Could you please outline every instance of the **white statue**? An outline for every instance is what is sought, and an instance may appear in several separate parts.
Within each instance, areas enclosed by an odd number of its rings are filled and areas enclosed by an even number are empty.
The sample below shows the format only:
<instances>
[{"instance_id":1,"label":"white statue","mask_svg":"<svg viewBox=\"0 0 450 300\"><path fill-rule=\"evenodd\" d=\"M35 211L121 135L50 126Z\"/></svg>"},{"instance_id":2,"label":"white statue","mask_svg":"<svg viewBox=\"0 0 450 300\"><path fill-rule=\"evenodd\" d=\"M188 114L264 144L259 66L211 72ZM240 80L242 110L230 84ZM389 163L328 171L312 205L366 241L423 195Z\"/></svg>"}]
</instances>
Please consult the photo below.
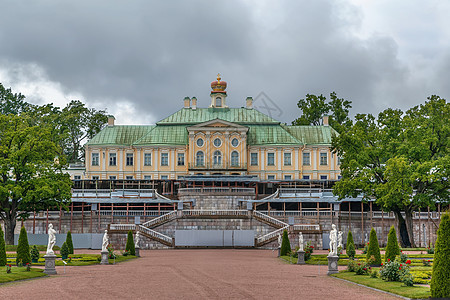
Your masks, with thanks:
<instances>
[{"instance_id":1,"label":"white statue","mask_svg":"<svg viewBox=\"0 0 450 300\"><path fill-rule=\"evenodd\" d=\"M302 233L300 231L299 236L299 251L304 251L304 241Z\"/></svg>"},{"instance_id":2,"label":"white statue","mask_svg":"<svg viewBox=\"0 0 450 300\"><path fill-rule=\"evenodd\" d=\"M107 249L109 242L109 238L107 230L106 229L103 237L102 246L102 252L106 252L108 251Z\"/></svg>"},{"instance_id":3,"label":"white statue","mask_svg":"<svg viewBox=\"0 0 450 300\"><path fill-rule=\"evenodd\" d=\"M135 248L139 248L140 238L140 233L138 230L135 237Z\"/></svg>"},{"instance_id":4,"label":"white statue","mask_svg":"<svg viewBox=\"0 0 450 300\"><path fill-rule=\"evenodd\" d=\"M278 236L278 240L279 248L281 248L282 242L282 236L280 233Z\"/></svg>"},{"instance_id":5,"label":"white statue","mask_svg":"<svg viewBox=\"0 0 450 300\"><path fill-rule=\"evenodd\" d=\"M336 256L337 254L337 232L336 227L333 223L332 225L332 229L330 232L329 239L330 237L330 245L329 243L330 252L328 256Z\"/></svg>"},{"instance_id":6,"label":"white statue","mask_svg":"<svg viewBox=\"0 0 450 300\"><path fill-rule=\"evenodd\" d=\"M339 248L343 249L343 241L342 243L343 237L343 233L344 232L340 231L338 233L338 239L337 248L341 247Z\"/></svg>"},{"instance_id":7,"label":"white statue","mask_svg":"<svg viewBox=\"0 0 450 300\"><path fill-rule=\"evenodd\" d=\"M48 243L46 255L55 255L53 249L52 249L53 247L56 243L56 230L53 229L53 225L51 224L49 224L48 229Z\"/></svg>"}]
</instances>

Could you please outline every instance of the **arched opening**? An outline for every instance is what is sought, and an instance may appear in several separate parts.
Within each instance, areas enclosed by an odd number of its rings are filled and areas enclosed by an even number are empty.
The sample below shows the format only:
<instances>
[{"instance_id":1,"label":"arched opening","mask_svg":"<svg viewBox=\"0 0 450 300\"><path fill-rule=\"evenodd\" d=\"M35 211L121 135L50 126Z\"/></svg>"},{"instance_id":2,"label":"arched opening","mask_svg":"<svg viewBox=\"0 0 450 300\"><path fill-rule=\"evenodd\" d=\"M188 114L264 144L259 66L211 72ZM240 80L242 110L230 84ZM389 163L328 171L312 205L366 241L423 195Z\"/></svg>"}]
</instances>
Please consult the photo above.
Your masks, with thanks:
<instances>
[{"instance_id":1,"label":"arched opening","mask_svg":"<svg viewBox=\"0 0 450 300\"><path fill-rule=\"evenodd\" d=\"M239 165L239 153L237 151L233 151L231 154L231 166L235 167Z\"/></svg>"},{"instance_id":2,"label":"arched opening","mask_svg":"<svg viewBox=\"0 0 450 300\"><path fill-rule=\"evenodd\" d=\"M204 166L204 153L202 151L198 151L196 154L196 166Z\"/></svg>"},{"instance_id":3,"label":"arched opening","mask_svg":"<svg viewBox=\"0 0 450 300\"><path fill-rule=\"evenodd\" d=\"M222 155L220 151L215 151L213 155L213 165L216 166L221 166L222 164Z\"/></svg>"}]
</instances>

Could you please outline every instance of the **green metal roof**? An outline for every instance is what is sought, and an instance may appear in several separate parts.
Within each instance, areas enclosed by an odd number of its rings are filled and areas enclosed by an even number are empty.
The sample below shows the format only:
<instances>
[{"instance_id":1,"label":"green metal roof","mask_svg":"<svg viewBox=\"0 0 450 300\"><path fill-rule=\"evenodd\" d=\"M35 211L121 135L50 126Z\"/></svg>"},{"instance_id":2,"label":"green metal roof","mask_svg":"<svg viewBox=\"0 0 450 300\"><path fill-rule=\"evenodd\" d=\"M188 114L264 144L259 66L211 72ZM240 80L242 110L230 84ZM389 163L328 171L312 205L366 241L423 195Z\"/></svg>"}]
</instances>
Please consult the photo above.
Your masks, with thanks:
<instances>
[{"instance_id":1,"label":"green metal roof","mask_svg":"<svg viewBox=\"0 0 450 300\"><path fill-rule=\"evenodd\" d=\"M150 131L156 126L154 125L139 126L129 125L116 125L112 126L106 126L86 144L90 146L95 145L124 145L128 146L130 145Z\"/></svg>"},{"instance_id":2,"label":"green metal roof","mask_svg":"<svg viewBox=\"0 0 450 300\"><path fill-rule=\"evenodd\" d=\"M238 108L199 108L195 109L189 108L184 108L180 110L156 123L157 125L174 124L178 125L183 124L196 124L205 122L216 119L219 119L239 124L279 124L280 122L254 109Z\"/></svg>"},{"instance_id":3,"label":"green metal roof","mask_svg":"<svg viewBox=\"0 0 450 300\"><path fill-rule=\"evenodd\" d=\"M290 134L296 138L303 144L331 144L332 137L339 134L330 126L292 126L282 125L282 127L286 129Z\"/></svg>"},{"instance_id":4,"label":"green metal roof","mask_svg":"<svg viewBox=\"0 0 450 300\"><path fill-rule=\"evenodd\" d=\"M250 145L297 145L302 144L299 140L294 137L286 130L282 126L278 125L249 125L248 138L247 143Z\"/></svg>"},{"instance_id":5,"label":"green metal roof","mask_svg":"<svg viewBox=\"0 0 450 300\"><path fill-rule=\"evenodd\" d=\"M188 133L185 125L177 126L156 126L144 136L135 142L132 144L136 146L151 145L188 145Z\"/></svg>"}]
</instances>

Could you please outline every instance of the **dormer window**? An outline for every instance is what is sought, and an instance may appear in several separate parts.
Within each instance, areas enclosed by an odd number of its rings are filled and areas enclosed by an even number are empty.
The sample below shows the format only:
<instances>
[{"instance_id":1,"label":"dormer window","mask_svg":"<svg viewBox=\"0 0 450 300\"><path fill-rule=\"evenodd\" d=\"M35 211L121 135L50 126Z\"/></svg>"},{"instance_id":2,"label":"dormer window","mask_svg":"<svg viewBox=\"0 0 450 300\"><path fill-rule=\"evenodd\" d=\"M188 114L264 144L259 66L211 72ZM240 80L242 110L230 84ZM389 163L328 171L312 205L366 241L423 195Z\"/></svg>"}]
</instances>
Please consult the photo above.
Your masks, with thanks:
<instances>
[{"instance_id":1,"label":"dormer window","mask_svg":"<svg viewBox=\"0 0 450 300\"><path fill-rule=\"evenodd\" d=\"M216 100L216 107L222 107L222 98L221 97L217 97Z\"/></svg>"}]
</instances>

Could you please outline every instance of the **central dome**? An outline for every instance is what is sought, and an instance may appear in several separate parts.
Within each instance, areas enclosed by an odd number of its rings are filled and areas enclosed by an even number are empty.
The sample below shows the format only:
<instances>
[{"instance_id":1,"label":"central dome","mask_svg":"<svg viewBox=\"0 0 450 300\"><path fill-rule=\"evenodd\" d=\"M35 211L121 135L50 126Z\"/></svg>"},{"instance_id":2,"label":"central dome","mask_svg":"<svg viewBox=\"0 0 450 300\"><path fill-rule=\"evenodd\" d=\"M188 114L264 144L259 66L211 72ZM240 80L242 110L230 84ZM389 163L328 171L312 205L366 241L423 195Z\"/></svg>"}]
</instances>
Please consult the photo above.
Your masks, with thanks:
<instances>
[{"instance_id":1,"label":"central dome","mask_svg":"<svg viewBox=\"0 0 450 300\"><path fill-rule=\"evenodd\" d=\"M217 76L217 81L213 81L211 84L212 92L210 93L225 93L226 95L226 91L225 90L227 86L227 82L223 81L221 81L221 77L219 73Z\"/></svg>"}]
</instances>

